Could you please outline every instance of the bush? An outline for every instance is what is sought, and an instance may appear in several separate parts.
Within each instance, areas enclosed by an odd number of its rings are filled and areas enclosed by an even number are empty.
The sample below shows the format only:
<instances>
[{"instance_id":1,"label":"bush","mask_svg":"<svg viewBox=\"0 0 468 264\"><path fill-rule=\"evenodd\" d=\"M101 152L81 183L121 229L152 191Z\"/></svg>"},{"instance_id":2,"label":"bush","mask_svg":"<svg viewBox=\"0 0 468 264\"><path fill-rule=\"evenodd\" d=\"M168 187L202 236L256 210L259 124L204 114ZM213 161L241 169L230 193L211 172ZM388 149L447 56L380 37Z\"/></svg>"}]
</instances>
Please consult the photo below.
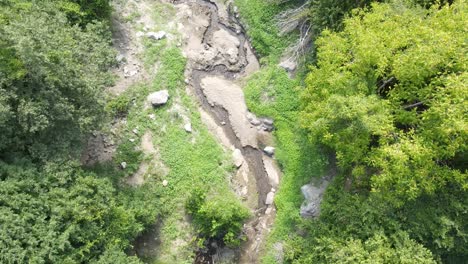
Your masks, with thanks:
<instances>
[{"instance_id":1,"label":"bush","mask_svg":"<svg viewBox=\"0 0 468 264\"><path fill-rule=\"evenodd\" d=\"M207 238L222 239L225 244L232 247L239 246L241 240L239 235L243 225L243 223L250 215L248 209L244 207L232 193L222 195L218 194L214 195L207 195L199 190L197 190L192 195L188 202L187 207L188 211L192 215L194 222L203 238Z\"/></svg>"},{"instance_id":2,"label":"bush","mask_svg":"<svg viewBox=\"0 0 468 264\"><path fill-rule=\"evenodd\" d=\"M110 113L114 115L124 116L128 113L132 100L129 96L123 95L121 95L111 100L106 106L106 110Z\"/></svg>"}]
</instances>

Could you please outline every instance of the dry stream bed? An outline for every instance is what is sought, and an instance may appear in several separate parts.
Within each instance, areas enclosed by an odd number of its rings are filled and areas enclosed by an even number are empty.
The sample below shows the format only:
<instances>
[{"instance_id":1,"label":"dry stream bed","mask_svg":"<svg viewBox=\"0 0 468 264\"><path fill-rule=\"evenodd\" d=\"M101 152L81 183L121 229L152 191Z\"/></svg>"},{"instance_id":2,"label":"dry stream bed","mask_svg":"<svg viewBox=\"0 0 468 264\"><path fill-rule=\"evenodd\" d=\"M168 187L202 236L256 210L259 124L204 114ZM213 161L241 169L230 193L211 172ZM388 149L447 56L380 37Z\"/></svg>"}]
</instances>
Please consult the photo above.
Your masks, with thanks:
<instances>
[{"instance_id":1,"label":"dry stream bed","mask_svg":"<svg viewBox=\"0 0 468 264\"><path fill-rule=\"evenodd\" d=\"M230 177L232 189L240 200L251 210L252 216L245 224L243 229L246 239L239 249L234 250L210 245L205 249L195 253L195 263L220 263L227 261L238 263L258 263L264 247L266 238L275 218L273 199L278 186L281 173L274 159L273 150L264 151L265 147L274 145L271 132L274 128L273 120L266 117L258 118L248 111L241 85L250 75L259 70L260 66L230 1L190 0L182 1L114 0L116 11L113 18L114 44L120 55L118 59L124 61L116 71L118 78L115 86L109 89L110 94L119 95L125 93L128 88L140 83L148 82L158 69L158 62L154 62L153 67L145 67L143 39L147 36L149 30L156 29L166 30L165 41L171 46L180 48L187 61L185 73L185 92L197 102L196 108L205 127L229 155L236 169ZM126 180L127 184L137 187L145 183L145 175L149 169L158 168L166 174L171 168L162 163L157 144L153 144L155 136L145 131L142 135L140 149L147 155L153 157L151 161L143 161L136 173ZM98 134L89 141L87 150L83 156L83 163L88 164L110 160L115 149L115 142L104 135ZM161 244L158 225L136 241L135 252L157 251ZM171 5L174 11L166 21L155 21L153 14L158 5ZM190 121L189 115L180 102L180 98L173 98L174 103L170 111L175 111L186 123ZM115 137L120 128L126 125L126 120L114 120L110 130ZM131 23L125 19L133 16L137 17ZM175 241L179 244L186 245L189 241ZM180 224L185 226L189 222Z\"/></svg>"}]
</instances>

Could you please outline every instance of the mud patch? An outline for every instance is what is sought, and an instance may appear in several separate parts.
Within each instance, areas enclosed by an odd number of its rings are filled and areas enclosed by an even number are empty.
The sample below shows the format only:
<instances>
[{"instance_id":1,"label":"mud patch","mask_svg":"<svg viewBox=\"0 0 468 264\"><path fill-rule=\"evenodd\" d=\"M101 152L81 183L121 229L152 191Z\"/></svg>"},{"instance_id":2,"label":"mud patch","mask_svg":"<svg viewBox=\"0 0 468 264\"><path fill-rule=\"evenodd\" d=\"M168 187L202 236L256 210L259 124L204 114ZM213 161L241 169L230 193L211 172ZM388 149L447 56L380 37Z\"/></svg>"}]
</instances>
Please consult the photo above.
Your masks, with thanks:
<instances>
[{"instance_id":1,"label":"mud patch","mask_svg":"<svg viewBox=\"0 0 468 264\"><path fill-rule=\"evenodd\" d=\"M81 164L87 166L91 166L100 163L111 161L114 153L115 153L116 147L112 139L108 136L100 132L93 132L92 136L88 140L85 148L81 156Z\"/></svg>"},{"instance_id":2,"label":"mud patch","mask_svg":"<svg viewBox=\"0 0 468 264\"><path fill-rule=\"evenodd\" d=\"M240 142L243 147L250 146L255 148L257 147L257 143L256 139L257 131L246 118L247 114L247 109L243 92L241 88L228 80L220 77L206 77L201 80L201 87L210 105L214 106L217 105L225 109L228 113L231 126Z\"/></svg>"}]
</instances>

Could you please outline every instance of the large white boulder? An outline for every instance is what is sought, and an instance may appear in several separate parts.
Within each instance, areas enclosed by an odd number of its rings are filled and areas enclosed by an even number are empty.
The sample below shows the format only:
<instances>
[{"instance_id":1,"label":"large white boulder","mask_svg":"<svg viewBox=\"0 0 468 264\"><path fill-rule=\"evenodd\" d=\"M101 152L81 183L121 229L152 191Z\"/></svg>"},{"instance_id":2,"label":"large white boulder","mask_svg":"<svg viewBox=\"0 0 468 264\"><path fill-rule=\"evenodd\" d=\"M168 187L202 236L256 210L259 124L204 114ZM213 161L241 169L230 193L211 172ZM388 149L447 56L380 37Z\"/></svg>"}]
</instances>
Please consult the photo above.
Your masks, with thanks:
<instances>
[{"instance_id":1,"label":"large white boulder","mask_svg":"<svg viewBox=\"0 0 468 264\"><path fill-rule=\"evenodd\" d=\"M156 40L160 40L164 38L165 36L166 38L167 33L163 31L160 31L156 32L150 32L146 33L146 36L151 39Z\"/></svg>"},{"instance_id":2,"label":"large white boulder","mask_svg":"<svg viewBox=\"0 0 468 264\"><path fill-rule=\"evenodd\" d=\"M269 156L273 156L275 152L275 148L270 146L266 146L268 147L265 147L263 151Z\"/></svg>"},{"instance_id":3,"label":"large white boulder","mask_svg":"<svg viewBox=\"0 0 468 264\"><path fill-rule=\"evenodd\" d=\"M168 90L160 90L162 91L155 92L150 94L147 98L148 102L149 102L155 107L166 104L169 98L169 95Z\"/></svg>"},{"instance_id":4,"label":"large white boulder","mask_svg":"<svg viewBox=\"0 0 468 264\"><path fill-rule=\"evenodd\" d=\"M266 205L270 205L273 204L274 200L274 192L269 192L266 197L265 203Z\"/></svg>"}]
</instances>

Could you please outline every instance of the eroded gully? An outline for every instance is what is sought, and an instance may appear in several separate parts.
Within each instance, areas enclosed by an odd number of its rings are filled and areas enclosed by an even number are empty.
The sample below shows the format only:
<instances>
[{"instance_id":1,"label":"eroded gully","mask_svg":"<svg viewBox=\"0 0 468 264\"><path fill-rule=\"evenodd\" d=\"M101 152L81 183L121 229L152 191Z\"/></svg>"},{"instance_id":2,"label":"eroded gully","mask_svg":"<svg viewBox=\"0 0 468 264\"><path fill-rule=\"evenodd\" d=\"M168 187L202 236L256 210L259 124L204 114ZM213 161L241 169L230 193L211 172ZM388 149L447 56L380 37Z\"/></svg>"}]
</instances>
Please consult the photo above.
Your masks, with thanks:
<instances>
[{"instance_id":1,"label":"eroded gully","mask_svg":"<svg viewBox=\"0 0 468 264\"><path fill-rule=\"evenodd\" d=\"M231 3L226 4L207 0L171 1L177 9L182 22L180 28L184 36L183 51L188 60L186 71L186 81L188 88L188 92L194 94L200 104L199 109L204 122L226 150L233 152L233 157L238 171L232 178L233 187L240 198L244 200L253 213L253 217L244 226L244 233L247 239L236 254L238 263L258 263L261 252L264 248L265 239L274 220L275 212L272 200L277 188L280 173L273 159L261 150L273 142L270 132L272 128L271 120L267 119L257 118L248 112L243 93L237 82L247 77L259 68L258 62L250 47L243 28L238 20ZM225 248L208 246L205 251L197 252L196 263L217 263L222 256Z\"/></svg>"}]
</instances>

